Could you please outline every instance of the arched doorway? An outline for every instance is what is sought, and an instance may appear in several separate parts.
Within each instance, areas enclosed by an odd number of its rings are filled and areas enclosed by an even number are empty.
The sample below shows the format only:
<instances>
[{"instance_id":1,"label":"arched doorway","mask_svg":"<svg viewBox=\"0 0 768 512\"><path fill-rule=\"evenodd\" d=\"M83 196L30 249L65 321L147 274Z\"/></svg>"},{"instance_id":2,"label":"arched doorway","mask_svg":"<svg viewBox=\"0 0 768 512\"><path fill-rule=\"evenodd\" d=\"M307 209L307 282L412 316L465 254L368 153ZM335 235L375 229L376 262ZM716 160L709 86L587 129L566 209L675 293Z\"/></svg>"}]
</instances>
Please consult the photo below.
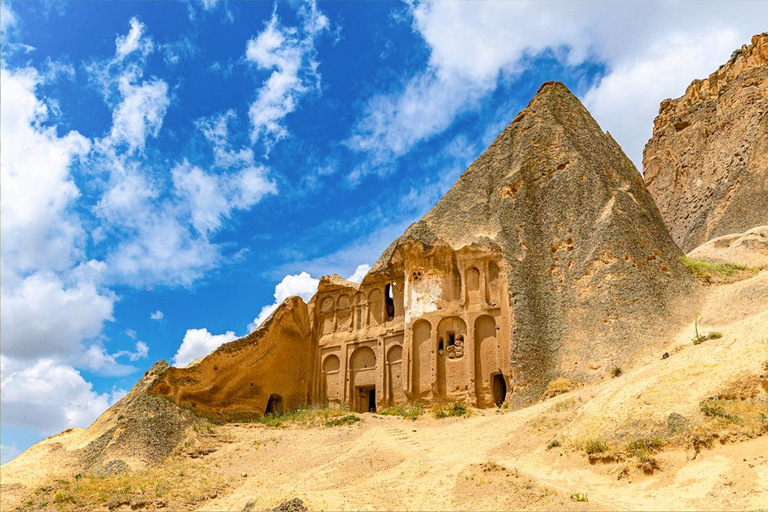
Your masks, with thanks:
<instances>
[{"instance_id":1,"label":"arched doorway","mask_svg":"<svg viewBox=\"0 0 768 512\"><path fill-rule=\"evenodd\" d=\"M323 402L330 404L340 405L343 398L343 386L341 381L340 368L340 359L335 355L332 354L327 356L323 362L323 382L324 386L323 393Z\"/></svg>"},{"instance_id":2,"label":"arched doorway","mask_svg":"<svg viewBox=\"0 0 768 512\"><path fill-rule=\"evenodd\" d=\"M360 347L353 352L350 362L352 389L352 404L354 409L358 412L376 411L376 359L375 352L369 347Z\"/></svg>"},{"instance_id":3,"label":"arched doorway","mask_svg":"<svg viewBox=\"0 0 768 512\"><path fill-rule=\"evenodd\" d=\"M413 368L412 379L413 399L425 398L429 398L431 391L431 324L427 321L422 319L415 322L413 326Z\"/></svg>"},{"instance_id":4,"label":"arched doorway","mask_svg":"<svg viewBox=\"0 0 768 512\"><path fill-rule=\"evenodd\" d=\"M402 401L404 398L402 379L402 346L396 345L390 348L387 354L388 371L387 380L387 396L390 404L394 402Z\"/></svg>"},{"instance_id":5,"label":"arched doorway","mask_svg":"<svg viewBox=\"0 0 768 512\"><path fill-rule=\"evenodd\" d=\"M476 393L478 405L483 405L488 406L492 404L493 398L493 394L491 378L492 374L500 371L497 359L497 350L496 323L494 318L488 315L483 315L476 318L474 331L475 343L475 381Z\"/></svg>"}]
</instances>

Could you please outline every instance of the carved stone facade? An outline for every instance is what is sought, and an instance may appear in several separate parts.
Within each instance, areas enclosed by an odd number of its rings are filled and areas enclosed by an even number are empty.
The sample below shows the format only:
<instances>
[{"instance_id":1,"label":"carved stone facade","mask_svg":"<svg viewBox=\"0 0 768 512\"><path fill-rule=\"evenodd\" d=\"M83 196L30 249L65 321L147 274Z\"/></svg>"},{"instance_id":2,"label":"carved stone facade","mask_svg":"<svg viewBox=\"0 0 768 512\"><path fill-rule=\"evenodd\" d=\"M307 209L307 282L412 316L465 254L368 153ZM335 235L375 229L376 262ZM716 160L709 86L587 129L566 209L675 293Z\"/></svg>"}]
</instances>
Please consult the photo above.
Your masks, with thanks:
<instances>
[{"instance_id":1,"label":"carved stone facade","mask_svg":"<svg viewBox=\"0 0 768 512\"><path fill-rule=\"evenodd\" d=\"M402 249L392 273L368 275L360 286L335 276L321 280L317 295L310 304L318 353L317 374L312 391L312 402L342 405L361 412L408 401L427 403L443 400L458 400L478 406L499 405L505 400L509 381L509 344L500 342L510 336L510 319L505 272L500 271L501 253L467 247L455 252L445 245L425 251L417 243Z\"/></svg>"}]
</instances>

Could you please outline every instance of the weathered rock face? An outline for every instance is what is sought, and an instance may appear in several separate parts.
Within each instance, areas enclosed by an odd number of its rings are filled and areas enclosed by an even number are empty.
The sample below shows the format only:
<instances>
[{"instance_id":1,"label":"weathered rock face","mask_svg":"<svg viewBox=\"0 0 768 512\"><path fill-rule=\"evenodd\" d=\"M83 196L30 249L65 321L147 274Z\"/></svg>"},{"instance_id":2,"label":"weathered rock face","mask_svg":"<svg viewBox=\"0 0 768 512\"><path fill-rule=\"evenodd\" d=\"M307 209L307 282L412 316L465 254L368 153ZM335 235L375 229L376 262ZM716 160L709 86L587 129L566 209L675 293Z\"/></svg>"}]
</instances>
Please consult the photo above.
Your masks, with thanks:
<instances>
[{"instance_id":1,"label":"weathered rock face","mask_svg":"<svg viewBox=\"0 0 768 512\"><path fill-rule=\"evenodd\" d=\"M686 252L715 237L735 233L742 233L753 227L768 224L768 34L753 36L750 46L744 45L730 61L706 79L693 81L681 98L662 102L659 114L655 121L653 134L644 151L643 165L646 182L676 242Z\"/></svg>"},{"instance_id":2,"label":"weathered rock face","mask_svg":"<svg viewBox=\"0 0 768 512\"><path fill-rule=\"evenodd\" d=\"M508 402L517 407L540 399L550 381L561 376L583 381L604 377L615 366L630 365L634 358L664 341L663 328L674 327L675 313L696 283L678 259L683 255L673 241L639 173L610 136L604 133L579 101L562 84L548 83L424 218L413 225L389 247L359 285L335 276L324 276L308 306L297 298L287 300L259 329L247 337L224 345L189 369L170 368L151 386L151 391L202 413L226 419L259 414L309 403L340 404L361 412L408 400L429 403L454 399L482 407Z\"/></svg>"},{"instance_id":3,"label":"weathered rock face","mask_svg":"<svg viewBox=\"0 0 768 512\"><path fill-rule=\"evenodd\" d=\"M87 431L91 440L84 446L74 452L83 468L90 471L101 471L117 464L124 465L128 462L131 466L136 467L159 462L166 458L183 438L185 429L197 421L197 416L192 412L167 399L148 393L149 389L157 382L168 369L168 362L162 361L155 364L139 381L128 394L102 414Z\"/></svg>"},{"instance_id":4,"label":"weathered rock face","mask_svg":"<svg viewBox=\"0 0 768 512\"><path fill-rule=\"evenodd\" d=\"M489 261L485 266L478 265L483 283L493 282L492 265L500 270L502 288L496 336L505 359L502 371L510 377L512 403L519 406L539 398L550 380L562 374L582 381L603 375L614 365L627 363L652 345L658 325L673 322L674 312L693 285L690 276L678 260L682 254L673 241L639 173L610 135L604 134L585 108L561 83L548 83L464 174L446 195L422 220L411 226L400 239L392 244L368 275L404 276L406 296L420 268L435 268L433 261L449 260L441 254L472 251ZM417 318L406 320L406 345L412 344ZM468 336L470 347L478 338L476 328ZM465 274L459 282L470 283Z\"/></svg>"},{"instance_id":5,"label":"weathered rock face","mask_svg":"<svg viewBox=\"0 0 768 512\"><path fill-rule=\"evenodd\" d=\"M206 357L188 368L170 368L154 382L149 391L153 394L169 397L177 403L188 406L197 413L210 417L225 419L259 416L267 412L276 412L306 404L308 395L309 375L314 355L307 305L298 297L290 297L283 302L258 330L245 337L223 345Z\"/></svg>"}]
</instances>

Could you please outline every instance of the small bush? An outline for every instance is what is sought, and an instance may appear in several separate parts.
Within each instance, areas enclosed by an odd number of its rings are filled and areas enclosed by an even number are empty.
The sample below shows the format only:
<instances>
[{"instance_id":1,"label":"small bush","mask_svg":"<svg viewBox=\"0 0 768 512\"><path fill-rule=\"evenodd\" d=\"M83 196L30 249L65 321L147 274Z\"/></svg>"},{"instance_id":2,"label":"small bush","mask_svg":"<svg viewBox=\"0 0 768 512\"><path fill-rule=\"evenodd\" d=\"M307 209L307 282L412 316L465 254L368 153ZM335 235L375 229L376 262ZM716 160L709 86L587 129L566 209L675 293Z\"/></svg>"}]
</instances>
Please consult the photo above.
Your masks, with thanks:
<instances>
[{"instance_id":1,"label":"small bush","mask_svg":"<svg viewBox=\"0 0 768 512\"><path fill-rule=\"evenodd\" d=\"M353 414L349 414L336 418L326 420L325 425L327 427L334 427L347 425L351 425L355 423L360 421L359 417Z\"/></svg>"},{"instance_id":2,"label":"small bush","mask_svg":"<svg viewBox=\"0 0 768 512\"><path fill-rule=\"evenodd\" d=\"M589 455L606 452L609 449L608 444L600 440L593 440L595 439L587 441L584 445L585 452Z\"/></svg>"},{"instance_id":3,"label":"small bush","mask_svg":"<svg viewBox=\"0 0 768 512\"><path fill-rule=\"evenodd\" d=\"M417 402L410 402L406 404L400 404L392 408L377 411L377 414L388 416L399 416L408 419L416 420L419 416L423 414L423 407Z\"/></svg>"},{"instance_id":4,"label":"small bush","mask_svg":"<svg viewBox=\"0 0 768 512\"><path fill-rule=\"evenodd\" d=\"M558 379L551 381L548 385L543 396L543 399L548 399L571 391L576 389L577 385L569 379L563 378L558 378Z\"/></svg>"},{"instance_id":5,"label":"small bush","mask_svg":"<svg viewBox=\"0 0 768 512\"><path fill-rule=\"evenodd\" d=\"M570 494L570 498L572 501L581 502L588 502L588 493L575 492Z\"/></svg>"},{"instance_id":6,"label":"small bush","mask_svg":"<svg viewBox=\"0 0 768 512\"><path fill-rule=\"evenodd\" d=\"M440 419L450 417L456 417L467 416L469 412L468 408L463 404L459 402L455 402L449 405L437 404L433 407L435 418Z\"/></svg>"},{"instance_id":7,"label":"small bush","mask_svg":"<svg viewBox=\"0 0 768 512\"><path fill-rule=\"evenodd\" d=\"M561 442L559 440L555 439L551 441L550 441L547 446L547 450L549 450L561 446Z\"/></svg>"},{"instance_id":8,"label":"small bush","mask_svg":"<svg viewBox=\"0 0 768 512\"><path fill-rule=\"evenodd\" d=\"M700 410L705 416L724 419L729 422L738 422L741 418L737 415L726 412L721 402L720 401L714 400L705 400L700 403Z\"/></svg>"},{"instance_id":9,"label":"small bush","mask_svg":"<svg viewBox=\"0 0 768 512\"><path fill-rule=\"evenodd\" d=\"M620 367L616 366L615 365L611 371L611 376L614 378L621 376L623 373L622 369Z\"/></svg>"},{"instance_id":10,"label":"small bush","mask_svg":"<svg viewBox=\"0 0 768 512\"><path fill-rule=\"evenodd\" d=\"M756 274L757 270L753 268L734 264L716 263L690 258L684 255L680 260L689 270L695 277L703 280L708 283L723 282L728 282L730 278L747 277Z\"/></svg>"},{"instance_id":11,"label":"small bush","mask_svg":"<svg viewBox=\"0 0 768 512\"><path fill-rule=\"evenodd\" d=\"M657 452L663 447L664 443L662 439L655 437L650 438L641 438L631 441L627 446L627 451L642 461L649 459L649 456Z\"/></svg>"}]
</instances>

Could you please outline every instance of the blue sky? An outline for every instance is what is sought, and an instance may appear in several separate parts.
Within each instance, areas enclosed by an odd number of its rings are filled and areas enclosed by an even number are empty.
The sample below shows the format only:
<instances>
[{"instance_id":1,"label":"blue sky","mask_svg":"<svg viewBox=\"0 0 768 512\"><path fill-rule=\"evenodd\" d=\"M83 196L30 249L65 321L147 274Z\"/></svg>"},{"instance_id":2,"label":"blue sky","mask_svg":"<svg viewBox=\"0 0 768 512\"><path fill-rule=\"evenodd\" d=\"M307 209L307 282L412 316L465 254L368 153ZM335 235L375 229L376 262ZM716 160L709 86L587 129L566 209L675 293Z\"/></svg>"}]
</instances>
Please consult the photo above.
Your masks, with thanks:
<instances>
[{"instance_id":1,"label":"blue sky","mask_svg":"<svg viewBox=\"0 0 768 512\"><path fill-rule=\"evenodd\" d=\"M639 166L660 100L681 95L689 82L715 70L768 19L767 3L669 2L615 3L587 2L240 2L221 0L89 2L16 1L2 3L2 325L2 452L4 462L43 437L90 422L127 391L156 359L182 365L251 330L287 295L311 296L321 275L335 273L359 280L389 242L427 211L547 80L563 80Z\"/></svg>"}]
</instances>

